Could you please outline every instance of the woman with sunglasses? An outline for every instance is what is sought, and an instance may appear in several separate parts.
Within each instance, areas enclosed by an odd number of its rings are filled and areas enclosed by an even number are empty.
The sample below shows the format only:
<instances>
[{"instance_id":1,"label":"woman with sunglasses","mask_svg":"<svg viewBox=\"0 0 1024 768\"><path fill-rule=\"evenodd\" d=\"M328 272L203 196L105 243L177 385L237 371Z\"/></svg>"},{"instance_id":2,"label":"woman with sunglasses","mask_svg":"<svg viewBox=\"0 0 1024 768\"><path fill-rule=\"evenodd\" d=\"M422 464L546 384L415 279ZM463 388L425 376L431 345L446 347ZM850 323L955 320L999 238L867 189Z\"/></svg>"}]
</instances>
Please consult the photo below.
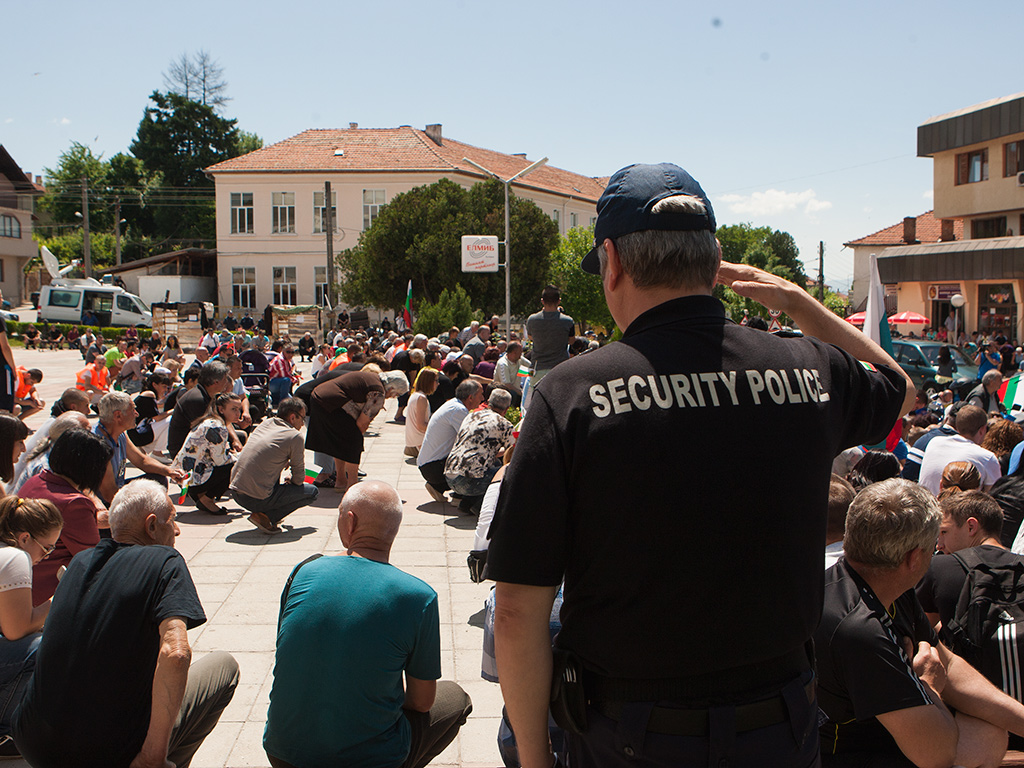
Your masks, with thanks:
<instances>
[{"instance_id":1,"label":"woman with sunglasses","mask_svg":"<svg viewBox=\"0 0 1024 768\"><path fill-rule=\"evenodd\" d=\"M0 501L0 754L0 759L19 754L10 736L13 713L22 700L34 668L36 650L40 641L42 627L50 608L50 599L33 608L32 599L32 567L52 554L62 529L63 519L56 507L49 501L8 496Z\"/></svg>"}]
</instances>

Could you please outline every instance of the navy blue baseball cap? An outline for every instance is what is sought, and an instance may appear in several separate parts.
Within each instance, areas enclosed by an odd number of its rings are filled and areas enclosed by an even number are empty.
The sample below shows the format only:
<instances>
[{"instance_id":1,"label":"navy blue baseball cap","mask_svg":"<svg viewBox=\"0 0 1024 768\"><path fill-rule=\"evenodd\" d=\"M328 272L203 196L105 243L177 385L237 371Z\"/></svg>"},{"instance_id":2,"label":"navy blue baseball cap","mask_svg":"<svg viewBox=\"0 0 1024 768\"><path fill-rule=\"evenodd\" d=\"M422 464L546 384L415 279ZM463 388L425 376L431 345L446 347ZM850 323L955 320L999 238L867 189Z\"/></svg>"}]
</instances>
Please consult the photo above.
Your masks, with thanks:
<instances>
[{"instance_id":1,"label":"navy blue baseball cap","mask_svg":"<svg viewBox=\"0 0 1024 768\"><path fill-rule=\"evenodd\" d=\"M716 221L710 201L698 182L680 167L668 162L654 165L634 164L617 171L611 178L597 205L598 216L595 228L595 247L582 259L581 268L590 274L600 274L600 263L596 247L606 239L645 230L692 231L706 230L715 233ZM689 195L702 199L706 210L705 214L669 212L653 213L652 209L659 200L676 195Z\"/></svg>"}]
</instances>

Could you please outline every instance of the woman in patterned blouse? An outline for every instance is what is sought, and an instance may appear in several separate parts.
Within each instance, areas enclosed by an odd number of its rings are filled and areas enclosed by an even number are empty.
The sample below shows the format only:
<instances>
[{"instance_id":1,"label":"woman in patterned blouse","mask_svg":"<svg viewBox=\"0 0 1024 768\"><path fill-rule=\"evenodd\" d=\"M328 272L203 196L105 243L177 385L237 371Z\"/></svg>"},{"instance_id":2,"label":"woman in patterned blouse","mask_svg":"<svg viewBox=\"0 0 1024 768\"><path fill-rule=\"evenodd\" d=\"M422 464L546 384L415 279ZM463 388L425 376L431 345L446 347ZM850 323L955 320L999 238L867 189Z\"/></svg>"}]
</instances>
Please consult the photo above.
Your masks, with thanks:
<instances>
[{"instance_id":1,"label":"woman in patterned blouse","mask_svg":"<svg viewBox=\"0 0 1024 768\"><path fill-rule=\"evenodd\" d=\"M199 509L214 515L224 515L228 510L216 504L216 500L227 491L230 481L231 470L236 458L232 448L228 424L235 424L241 417L241 397L233 393L222 393L212 400L206 412L197 420L176 457L173 466L180 469L189 475L188 494Z\"/></svg>"}]
</instances>

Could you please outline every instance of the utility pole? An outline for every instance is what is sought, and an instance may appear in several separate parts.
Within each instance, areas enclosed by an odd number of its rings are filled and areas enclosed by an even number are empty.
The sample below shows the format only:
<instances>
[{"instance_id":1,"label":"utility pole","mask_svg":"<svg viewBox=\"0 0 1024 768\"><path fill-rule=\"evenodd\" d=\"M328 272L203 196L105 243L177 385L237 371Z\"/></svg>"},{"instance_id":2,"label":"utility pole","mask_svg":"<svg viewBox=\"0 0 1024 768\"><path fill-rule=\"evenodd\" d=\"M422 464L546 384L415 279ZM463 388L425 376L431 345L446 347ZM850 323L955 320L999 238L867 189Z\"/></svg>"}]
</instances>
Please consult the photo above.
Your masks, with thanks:
<instances>
[{"instance_id":1,"label":"utility pole","mask_svg":"<svg viewBox=\"0 0 1024 768\"><path fill-rule=\"evenodd\" d=\"M91 259L89 219L88 194L88 181L86 176L81 177L82 195L83 235L84 275L87 278L91 277L92 268Z\"/></svg>"},{"instance_id":2,"label":"utility pole","mask_svg":"<svg viewBox=\"0 0 1024 768\"><path fill-rule=\"evenodd\" d=\"M326 250L327 258L326 291L327 300L329 307L328 314L329 328L333 329L335 324L333 319L335 315L334 276L333 235L333 229L334 225L333 218L331 182L325 180L324 191L324 201L326 213Z\"/></svg>"},{"instance_id":3,"label":"utility pole","mask_svg":"<svg viewBox=\"0 0 1024 768\"><path fill-rule=\"evenodd\" d=\"M819 241L819 264L818 287L818 298L820 303L824 304L824 299L825 295L823 270L824 258L824 245L823 241Z\"/></svg>"},{"instance_id":4,"label":"utility pole","mask_svg":"<svg viewBox=\"0 0 1024 768\"><path fill-rule=\"evenodd\" d=\"M118 195L115 199L115 232L116 266L120 266L122 262L121 251L121 241L120 224L121 220L120 209L120 199Z\"/></svg>"}]
</instances>

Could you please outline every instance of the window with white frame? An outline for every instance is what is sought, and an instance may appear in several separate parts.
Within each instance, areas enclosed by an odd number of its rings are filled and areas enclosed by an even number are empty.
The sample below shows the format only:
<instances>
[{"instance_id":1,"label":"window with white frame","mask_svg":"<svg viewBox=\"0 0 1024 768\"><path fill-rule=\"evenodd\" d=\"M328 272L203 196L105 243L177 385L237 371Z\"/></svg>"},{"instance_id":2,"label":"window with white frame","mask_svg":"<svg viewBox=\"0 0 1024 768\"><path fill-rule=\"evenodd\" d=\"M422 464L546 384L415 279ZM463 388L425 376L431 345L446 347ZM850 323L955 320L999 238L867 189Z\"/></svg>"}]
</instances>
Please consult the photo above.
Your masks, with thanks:
<instances>
[{"instance_id":1,"label":"window with white frame","mask_svg":"<svg viewBox=\"0 0 1024 768\"><path fill-rule=\"evenodd\" d=\"M19 219L11 215L4 215L0 216L0 237L13 238L21 238L21 225Z\"/></svg>"},{"instance_id":2,"label":"window with white frame","mask_svg":"<svg viewBox=\"0 0 1024 768\"><path fill-rule=\"evenodd\" d=\"M231 234L253 234L254 228L253 193L231 193L230 197L231 209L230 214Z\"/></svg>"},{"instance_id":3,"label":"window with white frame","mask_svg":"<svg viewBox=\"0 0 1024 768\"><path fill-rule=\"evenodd\" d=\"M313 233L322 233L327 230L328 212L324 204L324 199L325 195L324 191L314 191L313 196ZM331 197L331 207L330 212L333 232L338 232L337 213L337 192L332 190Z\"/></svg>"},{"instance_id":4,"label":"window with white frame","mask_svg":"<svg viewBox=\"0 0 1024 768\"><path fill-rule=\"evenodd\" d=\"M363 230L369 229L379 213L380 208L385 204L385 190L381 189L363 189Z\"/></svg>"},{"instance_id":5,"label":"window with white frame","mask_svg":"<svg viewBox=\"0 0 1024 768\"><path fill-rule=\"evenodd\" d=\"M574 212L570 212L570 228L574 228L578 226L578 214Z\"/></svg>"},{"instance_id":6,"label":"window with white frame","mask_svg":"<svg viewBox=\"0 0 1024 768\"><path fill-rule=\"evenodd\" d=\"M284 305L293 305L297 303L296 267L293 266L289 267L273 267L273 300L275 304Z\"/></svg>"},{"instance_id":7,"label":"window with white frame","mask_svg":"<svg viewBox=\"0 0 1024 768\"><path fill-rule=\"evenodd\" d=\"M256 307L256 272L255 267L232 267L232 300L233 306L251 309Z\"/></svg>"},{"instance_id":8,"label":"window with white frame","mask_svg":"<svg viewBox=\"0 0 1024 768\"><path fill-rule=\"evenodd\" d=\"M327 266L314 266L315 303L321 307L326 306L327 294Z\"/></svg>"},{"instance_id":9,"label":"window with white frame","mask_svg":"<svg viewBox=\"0 0 1024 768\"><path fill-rule=\"evenodd\" d=\"M273 192L272 197L272 233L295 233L295 192Z\"/></svg>"},{"instance_id":10,"label":"window with white frame","mask_svg":"<svg viewBox=\"0 0 1024 768\"><path fill-rule=\"evenodd\" d=\"M560 223L560 213L558 209L554 209L552 212L552 218L556 225Z\"/></svg>"}]
</instances>

